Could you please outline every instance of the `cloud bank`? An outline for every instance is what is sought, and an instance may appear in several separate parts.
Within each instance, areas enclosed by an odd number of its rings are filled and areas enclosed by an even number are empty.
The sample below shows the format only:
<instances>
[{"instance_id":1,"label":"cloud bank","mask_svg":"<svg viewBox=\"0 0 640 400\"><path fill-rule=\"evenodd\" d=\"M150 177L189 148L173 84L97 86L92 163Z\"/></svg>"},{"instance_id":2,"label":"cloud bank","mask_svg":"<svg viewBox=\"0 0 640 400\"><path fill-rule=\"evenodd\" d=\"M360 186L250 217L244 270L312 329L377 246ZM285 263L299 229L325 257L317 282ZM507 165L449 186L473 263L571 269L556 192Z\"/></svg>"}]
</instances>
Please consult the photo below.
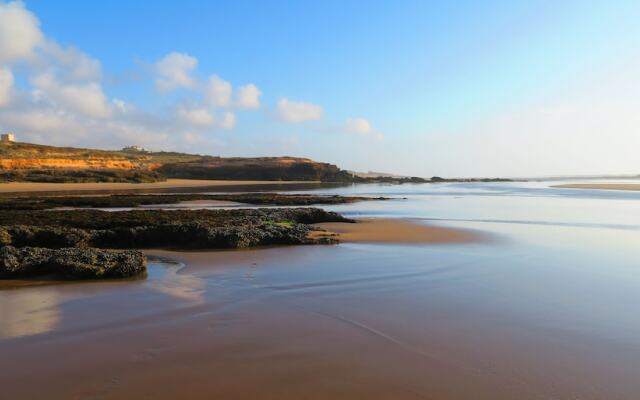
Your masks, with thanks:
<instances>
[{"instance_id":1,"label":"cloud bank","mask_svg":"<svg viewBox=\"0 0 640 400\"><path fill-rule=\"evenodd\" d=\"M282 98L278 101L276 114L279 119L285 122L292 123L299 123L307 121L312 121L321 119L323 115L323 109L321 106L311 103L299 101L292 101L286 98Z\"/></svg>"},{"instance_id":2,"label":"cloud bank","mask_svg":"<svg viewBox=\"0 0 640 400\"><path fill-rule=\"evenodd\" d=\"M8 104L10 100L12 90L14 83L14 78L11 70L7 67L0 67L0 107Z\"/></svg>"},{"instance_id":3,"label":"cloud bank","mask_svg":"<svg viewBox=\"0 0 640 400\"><path fill-rule=\"evenodd\" d=\"M132 144L142 144L153 149L174 149L190 151L209 151L223 146L222 140L211 136L236 128L240 115L263 109L261 89L254 83L243 83L237 86L217 74L202 74L199 70L199 60L193 55L178 51L171 51L146 65L144 79L149 81L156 90L146 96L163 100L153 109L147 109L125 99L110 97L100 61L76 47L58 43L43 32L38 17L26 8L23 2L16 1L8 3L0 3L0 130L15 131L21 140L55 144L82 146L117 147ZM324 119L324 110L322 106L306 101L294 101L282 96L275 106L276 120L288 124L296 124ZM343 131L373 137L377 135L365 119L349 120Z\"/></svg>"},{"instance_id":4,"label":"cloud bank","mask_svg":"<svg viewBox=\"0 0 640 400\"><path fill-rule=\"evenodd\" d=\"M42 43L44 37L40 29L38 19L30 12L24 8L24 4L20 2L13 2L6 4L0 4L0 62L5 63L23 60L32 57L34 48Z\"/></svg>"},{"instance_id":5,"label":"cloud bank","mask_svg":"<svg viewBox=\"0 0 640 400\"><path fill-rule=\"evenodd\" d=\"M374 129L373 128L368 120L364 118L359 117L357 118L349 118L345 123L344 130L348 133L350 133L361 136L371 138L378 141L382 141L384 137L382 133Z\"/></svg>"},{"instance_id":6,"label":"cloud bank","mask_svg":"<svg viewBox=\"0 0 640 400\"><path fill-rule=\"evenodd\" d=\"M198 64L197 59L187 54L182 53L172 52L164 57L156 63L156 71L159 76L156 81L156 88L161 92L167 92L175 90L179 88L192 88L195 84L190 75Z\"/></svg>"}]
</instances>

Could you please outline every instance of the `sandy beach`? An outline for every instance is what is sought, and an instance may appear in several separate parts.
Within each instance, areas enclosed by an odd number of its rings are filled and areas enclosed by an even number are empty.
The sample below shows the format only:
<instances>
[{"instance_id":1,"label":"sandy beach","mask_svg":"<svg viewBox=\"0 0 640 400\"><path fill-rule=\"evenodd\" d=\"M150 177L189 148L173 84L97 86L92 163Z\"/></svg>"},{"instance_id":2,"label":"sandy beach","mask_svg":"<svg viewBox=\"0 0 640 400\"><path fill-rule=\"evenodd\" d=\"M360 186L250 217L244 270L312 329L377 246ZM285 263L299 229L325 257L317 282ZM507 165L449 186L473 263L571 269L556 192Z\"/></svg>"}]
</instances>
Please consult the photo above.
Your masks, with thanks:
<instances>
[{"instance_id":1,"label":"sandy beach","mask_svg":"<svg viewBox=\"0 0 640 400\"><path fill-rule=\"evenodd\" d=\"M640 224L640 203L633 201L612 201L585 190L575 193L544 187L545 201L533 190L538 184L505 185L505 195L486 196L496 185L450 185L455 196L443 195L441 186L418 186L407 200L353 203L328 207L363 222L321 225L339 237L344 244L263 247L243 250L191 251L149 250L149 273L145 279L56 283L39 280L15 288L9 281L0 293L0 383L6 398L201 399L365 399L528 400L566 398L622 400L635 398L640 391L638 341L640 330L632 303L640 301L640 281L636 275L637 228ZM366 194L405 198L408 187L377 185ZM351 194L342 187L332 193ZM622 191L609 194L624 199ZM587 221L587 228L574 222Z\"/></svg>"},{"instance_id":2,"label":"sandy beach","mask_svg":"<svg viewBox=\"0 0 640 400\"><path fill-rule=\"evenodd\" d=\"M568 184L556 185L550 186L556 188L579 189L587 189L610 190L640 191L640 184L634 183L629 183L625 184L621 183L585 183L583 184Z\"/></svg>"},{"instance_id":3,"label":"sandy beach","mask_svg":"<svg viewBox=\"0 0 640 400\"><path fill-rule=\"evenodd\" d=\"M81 191L119 190L136 189L160 189L183 188L214 187L249 186L274 185L284 185L318 183L310 181L252 181L230 180L201 180L179 179L170 179L161 182L141 183L50 183L28 182L18 182L0 183L0 193L27 192Z\"/></svg>"},{"instance_id":4,"label":"sandy beach","mask_svg":"<svg viewBox=\"0 0 640 400\"><path fill-rule=\"evenodd\" d=\"M318 231L312 232L312 236L326 236L337 235L341 242L356 242L408 244L431 243L462 243L475 242L481 240L480 235L470 231L421 224L410 220L398 219L362 219L353 224L347 223L323 223L313 225L319 228L326 230L326 232Z\"/></svg>"}]
</instances>

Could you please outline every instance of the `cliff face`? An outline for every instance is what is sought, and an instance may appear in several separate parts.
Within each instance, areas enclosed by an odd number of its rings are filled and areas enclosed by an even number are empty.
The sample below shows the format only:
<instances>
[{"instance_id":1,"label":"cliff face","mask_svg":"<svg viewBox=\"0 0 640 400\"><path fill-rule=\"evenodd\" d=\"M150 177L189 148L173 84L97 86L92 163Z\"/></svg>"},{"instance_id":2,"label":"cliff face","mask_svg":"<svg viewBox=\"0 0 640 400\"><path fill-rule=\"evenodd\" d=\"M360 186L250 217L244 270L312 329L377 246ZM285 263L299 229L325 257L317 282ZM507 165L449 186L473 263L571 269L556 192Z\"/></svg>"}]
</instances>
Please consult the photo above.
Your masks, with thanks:
<instances>
[{"instance_id":1,"label":"cliff face","mask_svg":"<svg viewBox=\"0 0 640 400\"><path fill-rule=\"evenodd\" d=\"M8 170L25 169L39 169L60 168L83 169L108 169L129 170L133 169L152 170L159 168L162 164L154 163L148 163L126 160L119 160L99 158L81 159L49 158L19 158L17 159L0 159L0 168Z\"/></svg>"},{"instance_id":2,"label":"cliff face","mask_svg":"<svg viewBox=\"0 0 640 400\"><path fill-rule=\"evenodd\" d=\"M24 143L0 144L0 181L62 181L66 182L79 181L146 181L170 178L231 180L293 180L316 181L353 181L353 176L335 165L317 162L306 158L287 157L229 158L162 152L141 152L111 151L47 146Z\"/></svg>"},{"instance_id":3,"label":"cliff face","mask_svg":"<svg viewBox=\"0 0 640 400\"><path fill-rule=\"evenodd\" d=\"M201 179L264 180L297 180L320 181L347 181L352 177L348 173L331 164L316 162L308 159L288 157L252 158L228 158L206 157L199 161L165 164L156 171L167 177Z\"/></svg>"}]
</instances>

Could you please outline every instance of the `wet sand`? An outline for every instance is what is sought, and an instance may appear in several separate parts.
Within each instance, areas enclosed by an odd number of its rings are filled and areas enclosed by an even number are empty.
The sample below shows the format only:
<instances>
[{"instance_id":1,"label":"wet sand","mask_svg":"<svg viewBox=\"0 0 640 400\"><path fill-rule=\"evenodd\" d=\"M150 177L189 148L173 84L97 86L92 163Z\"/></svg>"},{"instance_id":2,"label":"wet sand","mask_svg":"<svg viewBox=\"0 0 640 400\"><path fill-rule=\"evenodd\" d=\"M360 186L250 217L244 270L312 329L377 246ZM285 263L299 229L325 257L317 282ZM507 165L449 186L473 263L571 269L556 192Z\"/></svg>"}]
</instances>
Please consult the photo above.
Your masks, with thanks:
<instances>
[{"instance_id":1,"label":"wet sand","mask_svg":"<svg viewBox=\"0 0 640 400\"><path fill-rule=\"evenodd\" d=\"M440 258L437 252L426 256L418 250L403 250L402 256L343 246L304 246L236 251L178 253L158 250L152 253L188 262L188 267L156 266L148 281L117 284L106 282L1 291L0 385L6 398L195 399L361 399L526 400L558 398L621 399L638 389L635 358L623 347L520 321L507 310L515 304L492 280L503 274L459 280L459 262L474 260L472 253L453 262ZM470 271L487 267L476 263Z\"/></svg>"},{"instance_id":2,"label":"wet sand","mask_svg":"<svg viewBox=\"0 0 640 400\"><path fill-rule=\"evenodd\" d=\"M230 201L222 200L190 200L177 203L167 204L162 204L142 205L138 207L148 209L190 209L213 208L224 208L248 206L246 203L242 203Z\"/></svg>"},{"instance_id":3,"label":"wet sand","mask_svg":"<svg viewBox=\"0 0 640 400\"><path fill-rule=\"evenodd\" d=\"M315 227L320 228L327 232L315 231L311 233L312 237L332 236L337 235L340 241L349 242L411 244L446 243L466 243L482 241L481 235L471 231L422 224L414 221L401 219L361 219L354 223L326 223L314 224Z\"/></svg>"},{"instance_id":4,"label":"wet sand","mask_svg":"<svg viewBox=\"0 0 640 400\"><path fill-rule=\"evenodd\" d=\"M550 186L556 188L581 189L588 189L609 190L640 191L640 184L636 183L630 183L626 184L620 183L586 183L584 184L568 184L556 185Z\"/></svg>"},{"instance_id":5,"label":"wet sand","mask_svg":"<svg viewBox=\"0 0 640 400\"><path fill-rule=\"evenodd\" d=\"M416 246L360 242L334 246L290 246L237 251L193 252L149 251L151 255L178 260L186 265L151 262L148 280L120 282L87 282L0 290L0 383L2 398L19 399L279 399L341 399L536 400L546 399L635 400L640 392L640 326L634 304L640 303L640 280L637 273L637 229L614 230L608 223L630 219L633 227L640 226L638 203L566 198L547 197L549 202L561 202L558 210L536 196L521 204L524 197L488 196L483 192L465 202L451 197L431 197L419 203L378 203L354 205L350 210L394 211L403 206L419 218L503 218L511 223L453 221L441 225L481 230L510 239L475 243L434 243ZM601 227L567 226L571 218L560 219L557 224L514 223L538 216L565 216L570 210L575 217L598 216Z\"/></svg>"},{"instance_id":6,"label":"wet sand","mask_svg":"<svg viewBox=\"0 0 640 400\"><path fill-rule=\"evenodd\" d=\"M233 186L250 186L258 187L262 185L285 185L308 184L314 182L304 181L254 181L224 180L201 180L179 179L169 179L162 182L140 183L50 183L18 182L0 183L0 193L29 192L81 191L121 190L134 189L167 189L208 187L215 188L223 188Z\"/></svg>"}]
</instances>

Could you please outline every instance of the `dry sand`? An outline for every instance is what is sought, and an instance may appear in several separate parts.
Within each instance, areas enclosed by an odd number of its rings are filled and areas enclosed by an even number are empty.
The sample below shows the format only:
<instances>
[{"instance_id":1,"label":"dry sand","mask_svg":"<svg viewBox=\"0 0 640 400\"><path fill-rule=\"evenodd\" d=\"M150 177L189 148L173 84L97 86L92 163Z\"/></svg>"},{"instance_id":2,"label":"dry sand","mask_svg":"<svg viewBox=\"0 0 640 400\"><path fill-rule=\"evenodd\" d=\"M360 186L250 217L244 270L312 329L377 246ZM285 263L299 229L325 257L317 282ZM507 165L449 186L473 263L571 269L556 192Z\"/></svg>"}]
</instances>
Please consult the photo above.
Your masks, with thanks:
<instances>
[{"instance_id":1,"label":"dry sand","mask_svg":"<svg viewBox=\"0 0 640 400\"><path fill-rule=\"evenodd\" d=\"M551 187L558 188L583 189L592 189L611 190L615 190L636 191L640 190L640 184L636 183L585 183L583 184L570 184L554 185Z\"/></svg>"},{"instance_id":2,"label":"dry sand","mask_svg":"<svg viewBox=\"0 0 640 400\"><path fill-rule=\"evenodd\" d=\"M311 236L328 236L337 235L341 242L351 242L390 243L462 243L478 241L482 238L472 231L426 225L408 220L396 219L362 219L355 223L322 223L313 225L326 231L313 231Z\"/></svg>"},{"instance_id":3,"label":"dry sand","mask_svg":"<svg viewBox=\"0 0 640 400\"><path fill-rule=\"evenodd\" d=\"M141 183L50 183L20 182L0 183L0 193L25 192L79 191L118 190L135 189L158 189L181 188L210 187L249 186L291 184L314 183L309 181L252 181L230 180L201 180L179 179L169 179L163 182Z\"/></svg>"}]
</instances>

